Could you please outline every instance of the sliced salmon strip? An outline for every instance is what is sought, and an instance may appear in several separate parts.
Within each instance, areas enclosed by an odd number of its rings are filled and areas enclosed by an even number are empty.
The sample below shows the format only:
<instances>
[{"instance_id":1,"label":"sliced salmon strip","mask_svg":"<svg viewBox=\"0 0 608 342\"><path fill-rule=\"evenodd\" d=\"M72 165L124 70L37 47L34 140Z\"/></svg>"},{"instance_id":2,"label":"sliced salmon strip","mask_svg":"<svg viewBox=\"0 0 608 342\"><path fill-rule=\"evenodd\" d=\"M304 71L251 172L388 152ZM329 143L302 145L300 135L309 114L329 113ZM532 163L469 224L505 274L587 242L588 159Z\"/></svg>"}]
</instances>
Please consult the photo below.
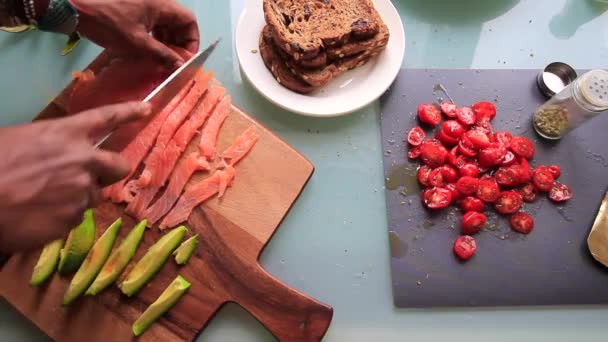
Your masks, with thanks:
<instances>
[{"instance_id":1,"label":"sliced salmon strip","mask_svg":"<svg viewBox=\"0 0 608 342\"><path fill-rule=\"evenodd\" d=\"M200 156L198 152L193 152L186 157L176 168L172 175L168 185L163 194L154 204L145 211L143 216L148 220L148 225L152 226L163 216L169 211L178 199L188 181L195 172L201 170L209 170L210 166L204 157Z\"/></svg>"},{"instance_id":2,"label":"sliced salmon strip","mask_svg":"<svg viewBox=\"0 0 608 342\"><path fill-rule=\"evenodd\" d=\"M189 120L182 125L168 145L158 158L157 166L148 170L152 180L147 186L142 186L142 182L138 181L138 185L142 188L131 203L126 208L127 213L134 216L139 219L143 219L145 210L150 204L161 187L165 184L174 168L179 158L200 127L202 126L212 110L218 103L225 92L223 88L217 84L213 84L209 91L205 95L203 99L195 109ZM144 176L142 171L142 178Z\"/></svg>"},{"instance_id":3,"label":"sliced salmon strip","mask_svg":"<svg viewBox=\"0 0 608 342\"><path fill-rule=\"evenodd\" d=\"M223 123L231 110L231 100L230 96L226 96L217 106L209 119L202 132L199 147L202 155L210 160L215 156L216 143L219 131Z\"/></svg>"},{"instance_id":4,"label":"sliced salmon strip","mask_svg":"<svg viewBox=\"0 0 608 342\"><path fill-rule=\"evenodd\" d=\"M251 126L238 136L233 144L227 149L222 153L221 157L223 161L226 165L236 165L240 160L246 156L256 143L259 138L255 131L254 127Z\"/></svg>"},{"instance_id":5,"label":"sliced salmon strip","mask_svg":"<svg viewBox=\"0 0 608 342\"><path fill-rule=\"evenodd\" d=\"M234 179L236 172L234 168L229 166L224 170L216 171L213 175L206 179L189 187L179 199L177 203L165 218L161 221L160 228L163 229L175 226L187 220L194 208L215 195L220 191L220 184L228 184Z\"/></svg>"}]
</instances>

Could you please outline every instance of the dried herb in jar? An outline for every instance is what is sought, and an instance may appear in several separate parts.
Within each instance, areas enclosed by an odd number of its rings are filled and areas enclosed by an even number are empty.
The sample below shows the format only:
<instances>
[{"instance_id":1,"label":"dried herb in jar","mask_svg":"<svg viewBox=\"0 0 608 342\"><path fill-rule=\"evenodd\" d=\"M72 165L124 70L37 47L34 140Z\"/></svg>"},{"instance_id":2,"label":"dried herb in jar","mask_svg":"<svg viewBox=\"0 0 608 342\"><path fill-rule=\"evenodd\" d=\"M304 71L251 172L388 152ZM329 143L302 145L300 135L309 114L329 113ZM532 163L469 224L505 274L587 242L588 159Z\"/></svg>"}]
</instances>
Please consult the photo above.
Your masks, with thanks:
<instances>
[{"instance_id":1,"label":"dried herb in jar","mask_svg":"<svg viewBox=\"0 0 608 342\"><path fill-rule=\"evenodd\" d=\"M550 105L542 108L534 115L534 125L539 133L548 137L560 137L567 131L569 126L568 113L567 109L558 105Z\"/></svg>"}]
</instances>

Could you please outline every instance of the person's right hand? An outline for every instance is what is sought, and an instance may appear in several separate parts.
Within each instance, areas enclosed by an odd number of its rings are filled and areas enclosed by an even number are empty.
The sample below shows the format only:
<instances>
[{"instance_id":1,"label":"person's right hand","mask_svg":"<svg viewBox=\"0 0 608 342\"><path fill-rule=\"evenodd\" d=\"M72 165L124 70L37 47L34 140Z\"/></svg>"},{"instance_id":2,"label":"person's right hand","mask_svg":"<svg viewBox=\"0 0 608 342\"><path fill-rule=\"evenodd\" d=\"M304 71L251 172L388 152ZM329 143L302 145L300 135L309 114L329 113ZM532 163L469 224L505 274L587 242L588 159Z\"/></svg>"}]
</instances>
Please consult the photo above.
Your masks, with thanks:
<instances>
[{"instance_id":1,"label":"person's right hand","mask_svg":"<svg viewBox=\"0 0 608 342\"><path fill-rule=\"evenodd\" d=\"M133 102L94 109L66 118L37 121L33 123L12 127L0 128L0 218L0 252L9 253L36 248L50 241L64 236L67 232L81 221L84 210L95 205L100 197L99 188L113 183L127 175L129 171L129 164L119 154L94 148L95 141L120 125L150 114L150 108L148 104Z\"/></svg>"}]
</instances>

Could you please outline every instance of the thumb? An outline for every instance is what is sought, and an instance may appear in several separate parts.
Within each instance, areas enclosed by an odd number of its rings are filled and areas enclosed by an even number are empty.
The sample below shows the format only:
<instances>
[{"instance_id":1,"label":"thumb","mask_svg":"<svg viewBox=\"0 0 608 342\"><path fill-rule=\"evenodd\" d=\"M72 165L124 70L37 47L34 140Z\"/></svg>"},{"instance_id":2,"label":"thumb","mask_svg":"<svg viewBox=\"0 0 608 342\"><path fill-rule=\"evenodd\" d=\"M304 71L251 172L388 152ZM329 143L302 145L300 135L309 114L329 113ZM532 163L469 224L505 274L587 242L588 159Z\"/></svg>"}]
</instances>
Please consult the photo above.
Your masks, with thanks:
<instances>
[{"instance_id":1,"label":"thumb","mask_svg":"<svg viewBox=\"0 0 608 342\"><path fill-rule=\"evenodd\" d=\"M148 54L155 58L159 60L166 65L170 67L177 68L181 66L184 62L183 58L180 55L164 44L156 39L150 34L145 33L140 35L139 35L135 44L141 53Z\"/></svg>"}]
</instances>

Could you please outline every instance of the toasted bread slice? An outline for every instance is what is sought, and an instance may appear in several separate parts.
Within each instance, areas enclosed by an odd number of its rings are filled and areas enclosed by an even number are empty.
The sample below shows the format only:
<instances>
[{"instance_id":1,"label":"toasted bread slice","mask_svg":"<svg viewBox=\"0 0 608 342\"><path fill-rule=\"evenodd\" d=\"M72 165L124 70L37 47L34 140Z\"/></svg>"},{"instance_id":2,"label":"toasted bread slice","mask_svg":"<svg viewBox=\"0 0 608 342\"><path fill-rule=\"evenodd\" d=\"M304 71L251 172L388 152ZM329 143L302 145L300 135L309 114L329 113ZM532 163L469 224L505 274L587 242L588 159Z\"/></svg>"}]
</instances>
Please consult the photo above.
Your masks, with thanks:
<instances>
[{"instance_id":1,"label":"toasted bread slice","mask_svg":"<svg viewBox=\"0 0 608 342\"><path fill-rule=\"evenodd\" d=\"M292 56L294 60L308 60L317 57L324 47L341 46L346 43L352 41L364 40L374 36L379 32L380 24L376 21L379 17L373 5L371 0L264 0L263 7L266 21L271 31L277 47Z\"/></svg>"},{"instance_id":2,"label":"toasted bread slice","mask_svg":"<svg viewBox=\"0 0 608 342\"><path fill-rule=\"evenodd\" d=\"M373 37L369 39L361 41L344 44L342 47L330 47L326 49L325 53L327 61L331 61L351 56L367 51L382 49L387 45L390 37L390 33L388 28L380 18L378 18L380 25L379 32Z\"/></svg>"}]
</instances>

